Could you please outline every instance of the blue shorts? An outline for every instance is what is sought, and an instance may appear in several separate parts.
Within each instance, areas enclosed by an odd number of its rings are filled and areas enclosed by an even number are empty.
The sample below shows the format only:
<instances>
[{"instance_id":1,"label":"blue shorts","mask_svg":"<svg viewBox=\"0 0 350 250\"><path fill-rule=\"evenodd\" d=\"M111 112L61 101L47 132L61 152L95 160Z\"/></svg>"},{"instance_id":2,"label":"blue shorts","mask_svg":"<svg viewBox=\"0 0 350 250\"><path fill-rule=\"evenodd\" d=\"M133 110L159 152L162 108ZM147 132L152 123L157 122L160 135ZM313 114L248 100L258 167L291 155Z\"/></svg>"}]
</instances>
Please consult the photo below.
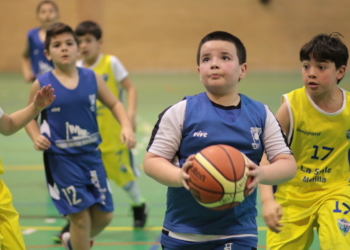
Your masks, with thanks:
<instances>
[{"instance_id":1,"label":"blue shorts","mask_svg":"<svg viewBox=\"0 0 350 250\"><path fill-rule=\"evenodd\" d=\"M162 231L161 239L162 249L165 250L184 250L182 249L191 250L199 250L197 249L206 250L257 250L256 247L247 246L243 245L246 238L231 238L227 239L210 241L202 242L193 242L185 241L173 238L168 236L166 231Z\"/></svg>"},{"instance_id":2,"label":"blue shorts","mask_svg":"<svg viewBox=\"0 0 350 250\"><path fill-rule=\"evenodd\" d=\"M60 213L65 215L82 211L92 206L92 205L97 204L100 211L109 212L113 212L113 203L110 188L102 162L100 151L96 150L85 154L67 155L44 153L44 163L47 183L50 195L54 204Z\"/></svg>"}]
</instances>

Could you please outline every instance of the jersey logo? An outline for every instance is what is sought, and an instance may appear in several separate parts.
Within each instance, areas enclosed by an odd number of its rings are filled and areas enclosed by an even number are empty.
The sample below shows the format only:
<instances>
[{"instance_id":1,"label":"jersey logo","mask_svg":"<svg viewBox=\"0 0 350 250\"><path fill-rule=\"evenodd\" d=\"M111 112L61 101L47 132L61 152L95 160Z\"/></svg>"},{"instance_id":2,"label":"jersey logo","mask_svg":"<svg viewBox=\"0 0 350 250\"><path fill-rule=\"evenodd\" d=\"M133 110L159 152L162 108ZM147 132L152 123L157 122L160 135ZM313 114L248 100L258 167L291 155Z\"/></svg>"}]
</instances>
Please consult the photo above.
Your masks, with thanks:
<instances>
[{"instance_id":1,"label":"jersey logo","mask_svg":"<svg viewBox=\"0 0 350 250\"><path fill-rule=\"evenodd\" d=\"M60 107L53 107L52 109L51 107L51 112L60 112Z\"/></svg>"},{"instance_id":2,"label":"jersey logo","mask_svg":"<svg viewBox=\"0 0 350 250\"><path fill-rule=\"evenodd\" d=\"M105 82L109 81L108 80L108 74L103 74L102 77Z\"/></svg>"},{"instance_id":3,"label":"jersey logo","mask_svg":"<svg viewBox=\"0 0 350 250\"><path fill-rule=\"evenodd\" d=\"M314 136L320 136L321 134L321 132L312 132L303 130L299 128L298 127L296 131L299 132L304 133L302 134L309 136L307 135Z\"/></svg>"},{"instance_id":4,"label":"jersey logo","mask_svg":"<svg viewBox=\"0 0 350 250\"><path fill-rule=\"evenodd\" d=\"M350 129L346 131L346 137L349 143L350 141Z\"/></svg>"},{"instance_id":5,"label":"jersey logo","mask_svg":"<svg viewBox=\"0 0 350 250\"><path fill-rule=\"evenodd\" d=\"M97 141L101 138L98 132L93 134L90 134L86 129L82 129L81 127L77 125L73 125L66 122L66 139L62 140L56 140L55 143L58 148L59 148L80 147Z\"/></svg>"},{"instance_id":6,"label":"jersey logo","mask_svg":"<svg viewBox=\"0 0 350 250\"><path fill-rule=\"evenodd\" d=\"M226 243L224 249L222 250L232 250L232 244L234 243Z\"/></svg>"},{"instance_id":7,"label":"jersey logo","mask_svg":"<svg viewBox=\"0 0 350 250\"><path fill-rule=\"evenodd\" d=\"M257 127L251 127L250 130L252 137L253 141L252 145L253 149L259 149L260 145L260 137L259 137L262 132L262 129Z\"/></svg>"},{"instance_id":8,"label":"jersey logo","mask_svg":"<svg viewBox=\"0 0 350 250\"><path fill-rule=\"evenodd\" d=\"M342 219L338 219L338 226L344 237L345 236L346 236L349 231L350 227L350 222L346 221L348 220Z\"/></svg>"},{"instance_id":9,"label":"jersey logo","mask_svg":"<svg viewBox=\"0 0 350 250\"><path fill-rule=\"evenodd\" d=\"M206 138L208 133L200 131L196 132L194 132L193 135L193 137L202 137Z\"/></svg>"},{"instance_id":10,"label":"jersey logo","mask_svg":"<svg viewBox=\"0 0 350 250\"><path fill-rule=\"evenodd\" d=\"M95 112L96 99L96 95L94 94L90 95L89 94L90 106L91 104L90 109L92 112Z\"/></svg>"},{"instance_id":11,"label":"jersey logo","mask_svg":"<svg viewBox=\"0 0 350 250\"><path fill-rule=\"evenodd\" d=\"M52 66L47 63L40 60L38 63L39 71L39 75L43 74L52 70L53 68Z\"/></svg>"}]
</instances>

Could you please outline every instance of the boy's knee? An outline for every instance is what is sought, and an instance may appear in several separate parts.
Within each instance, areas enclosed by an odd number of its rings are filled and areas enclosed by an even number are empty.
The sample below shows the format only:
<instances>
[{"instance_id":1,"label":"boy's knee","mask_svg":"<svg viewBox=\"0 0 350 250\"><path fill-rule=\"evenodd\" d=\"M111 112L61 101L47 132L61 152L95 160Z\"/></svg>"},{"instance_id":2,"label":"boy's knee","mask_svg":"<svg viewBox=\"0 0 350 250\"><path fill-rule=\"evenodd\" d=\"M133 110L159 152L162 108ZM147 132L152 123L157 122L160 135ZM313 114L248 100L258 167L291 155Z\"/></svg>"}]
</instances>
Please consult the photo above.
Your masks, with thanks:
<instances>
[{"instance_id":1,"label":"boy's knee","mask_svg":"<svg viewBox=\"0 0 350 250\"><path fill-rule=\"evenodd\" d=\"M105 215L103 216L102 216L99 218L98 218L97 222L99 222L102 224L100 225L104 227L106 226L112 221L113 217L113 212L108 212L103 214Z\"/></svg>"}]
</instances>

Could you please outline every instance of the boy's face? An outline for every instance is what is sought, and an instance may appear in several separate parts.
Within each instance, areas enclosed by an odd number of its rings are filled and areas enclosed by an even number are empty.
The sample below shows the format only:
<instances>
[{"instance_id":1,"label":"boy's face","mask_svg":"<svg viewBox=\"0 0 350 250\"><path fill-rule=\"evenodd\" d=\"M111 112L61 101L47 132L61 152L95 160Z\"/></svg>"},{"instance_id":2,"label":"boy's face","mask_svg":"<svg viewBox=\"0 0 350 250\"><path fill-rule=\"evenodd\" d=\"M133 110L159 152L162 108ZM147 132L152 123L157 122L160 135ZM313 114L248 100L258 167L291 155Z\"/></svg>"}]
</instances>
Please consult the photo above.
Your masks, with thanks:
<instances>
[{"instance_id":1,"label":"boy's face","mask_svg":"<svg viewBox=\"0 0 350 250\"><path fill-rule=\"evenodd\" d=\"M50 44L49 46L49 50L45 50L45 53L48 59L54 61L52 62L56 65L71 65L71 64L75 65L77 59L78 53L78 46L72 34L68 33L62 33L51 38Z\"/></svg>"},{"instance_id":2,"label":"boy's face","mask_svg":"<svg viewBox=\"0 0 350 250\"><path fill-rule=\"evenodd\" d=\"M80 54L83 60L95 60L99 54L100 52L100 50L101 40L97 40L92 34L85 34L84 36L80 36L78 37L79 41Z\"/></svg>"},{"instance_id":3,"label":"boy's face","mask_svg":"<svg viewBox=\"0 0 350 250\"><path fill-rule=\"evenodd\" d=\"M336 69L334 62L328 61L321 62L314 60L312 57L310 60L306 60L302 61L302 76L303 82L309 94L314 94L316 95L324 93L328 91L332 88L337 85L337 80L341 79L344 76L346 67L345 64L338 69Z\"/></svg>"},{"instance_id":4,"label":"boy's face","mask_svg":"<svg viewBox=\"0 0 350 250\"><path fill-rule=\"evenodd\" d=\"M243 78L245 75L247 67L246 63L240 65L237 53L236 47L233 43L225 41L219 40L213 40L207 42L202 45L200 52L199 65L198 70L200 77L201 81L209 92L215 95L226 95L236 91L236 87L239 80Z\"/></svg>"},{"instance_id":5,"label":"boy's face","mask_svg":"<svg viewBox=\"0 0 350 250\"><path fill-rule=\"evenodd\" d=\"M50 26L52 24L56 22L58 18L58 14L56 10L52 4L48 3L43 3L45 4L42 4L38 12L37 11L37 16L41 25L41 26L46 28Z\"/></svg>"}]
</instances>

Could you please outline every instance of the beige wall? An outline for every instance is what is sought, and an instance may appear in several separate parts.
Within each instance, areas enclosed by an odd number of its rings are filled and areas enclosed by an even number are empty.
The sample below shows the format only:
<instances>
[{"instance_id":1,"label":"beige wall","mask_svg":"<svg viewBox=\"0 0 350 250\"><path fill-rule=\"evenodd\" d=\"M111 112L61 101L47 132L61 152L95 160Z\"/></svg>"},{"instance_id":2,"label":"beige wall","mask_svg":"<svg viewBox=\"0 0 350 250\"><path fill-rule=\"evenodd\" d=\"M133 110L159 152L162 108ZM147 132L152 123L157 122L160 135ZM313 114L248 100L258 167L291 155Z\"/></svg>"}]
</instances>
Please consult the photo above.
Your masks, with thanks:
<instances>
[{"instance_id":1,"label":"beige wall","mask_svg":"<svg viewBox=\"0 0 350 250\"><path fill-rule=\"evenodd\" d=\"M91 19L99 22L104 32L104 41L103 52L118 56L129 71L196 71L195 57L198 43L201 38L208 33L215 30L222 30L230 32L238 36L246 46L248 54L248 64L250 70L295 70L299 68L298 53L301 45L320 32L328 32L339 31L344 35L346 43L350 49L350 20L349 16L350 0L271 0L270 5L262 5L259 0L112 0L56 0L60 8L61 16L60 20L73 26L86 19ZM27 30L37 25L35 10L38 0L0 0L0 44L2 59L0 63L0 71L20 71L19 59L23 49Z\"/></svg>"}]
</instances>

